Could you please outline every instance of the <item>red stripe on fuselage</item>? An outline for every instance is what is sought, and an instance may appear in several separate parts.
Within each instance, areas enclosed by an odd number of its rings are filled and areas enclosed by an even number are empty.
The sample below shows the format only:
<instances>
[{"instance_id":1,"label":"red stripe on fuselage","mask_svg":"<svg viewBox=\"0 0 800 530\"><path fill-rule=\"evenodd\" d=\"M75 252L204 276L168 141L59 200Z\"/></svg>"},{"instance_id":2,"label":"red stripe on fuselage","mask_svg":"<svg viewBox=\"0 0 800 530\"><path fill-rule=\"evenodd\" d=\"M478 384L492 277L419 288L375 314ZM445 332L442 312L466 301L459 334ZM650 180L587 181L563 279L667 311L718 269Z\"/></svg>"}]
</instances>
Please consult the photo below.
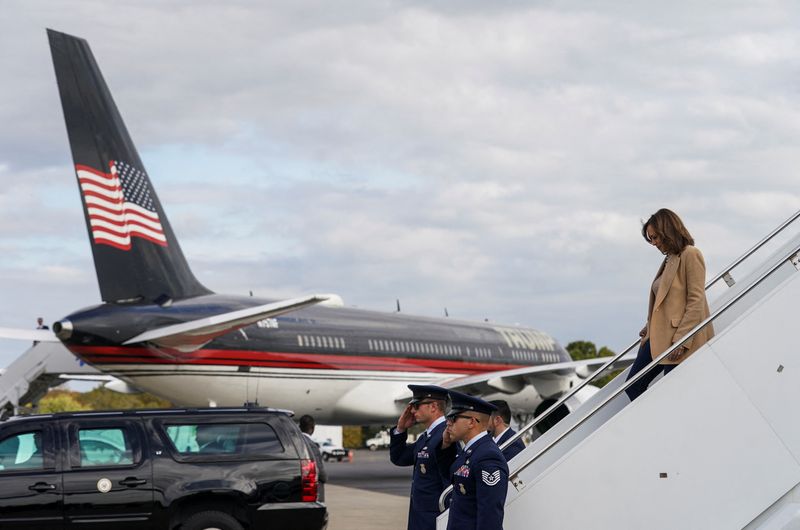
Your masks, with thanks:
<instances>
[{"instance_id":1,"label":"red stripe on fuselage","mask_svg":"<svg viewBox=\"0 0 800 530\"><path fill-rule=\"evenodd\" d=\"M490 372L518 368L525 366L516 364L498 364L457 360L447 360L399 357L382 357L366 355L355 355L285 352L271 352L243 350L202 349L192 353L180 354L171 358L146 348L113 346L91 346L69 345L70 350L83 359L93 364L173 364L272 367L303 369L349 370L376 371L461 373L468 374Z\"/></svg>"}]
</instances>

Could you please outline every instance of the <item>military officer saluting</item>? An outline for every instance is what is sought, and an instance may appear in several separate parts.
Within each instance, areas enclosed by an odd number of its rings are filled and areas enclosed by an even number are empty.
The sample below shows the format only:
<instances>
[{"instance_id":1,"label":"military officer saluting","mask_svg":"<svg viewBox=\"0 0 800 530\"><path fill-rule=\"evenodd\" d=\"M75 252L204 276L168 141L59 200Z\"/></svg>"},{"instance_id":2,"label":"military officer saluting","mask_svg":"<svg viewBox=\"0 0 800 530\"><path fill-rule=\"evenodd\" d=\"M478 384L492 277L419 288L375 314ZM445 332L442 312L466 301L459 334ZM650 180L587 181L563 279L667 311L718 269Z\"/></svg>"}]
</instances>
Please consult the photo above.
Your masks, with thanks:
<instances>
[{"instance_id":1,"label":"military officer saluting","mask_svg":"<svg viewBox=\"0 0 800 530\"><path fill-rule=\"evenodd\" d=\"M438 513L438 499L448 483L440 473L436 457L436 449L441 445L445 422L444 414L447 402L447 391L441 387L430 385L407 385L413 393L413 398L400 416L396 428L391 432L390 447L390 458L392 463L399 466L414 466L408 521L408 530L435 530ZM417 423L424 425L426 430L420 434L414 444L407 444L407 429Z\"/></svg>"},{"instance_id":2,"label":"military officer saluting","mask_svg":"<svg viewBox=\"0 0 800 530\"><path fill-rule=\"evenodd\" d=\"M437 453L442 473L446 470L454 488L449 509L448 530L502 530L508 482L508 469L506 460L491 436L486 432L491 413L496 410L495 406L481 399L456 392L450 390L451 409L446 418L447 425L442 444ZM459 452L457 442L465 443Z\"/></svg>"}]
</instances>

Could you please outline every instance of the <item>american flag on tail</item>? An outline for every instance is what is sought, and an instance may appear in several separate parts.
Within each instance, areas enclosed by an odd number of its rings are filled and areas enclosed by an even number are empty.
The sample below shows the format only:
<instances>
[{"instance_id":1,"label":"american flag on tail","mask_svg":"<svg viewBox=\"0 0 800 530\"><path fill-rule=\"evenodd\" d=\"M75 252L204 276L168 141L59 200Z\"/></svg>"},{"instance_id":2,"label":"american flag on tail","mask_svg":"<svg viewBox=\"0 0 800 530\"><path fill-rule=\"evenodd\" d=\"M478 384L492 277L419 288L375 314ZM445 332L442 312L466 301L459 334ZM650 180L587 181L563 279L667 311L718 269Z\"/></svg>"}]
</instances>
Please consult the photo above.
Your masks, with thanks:
<instances>
[{"instance_id":1,"label":"american flag on tail","mask_svg":"<svg viewBox=\"0 0 800 530\"><path fill-rule=\"evenodd\" d=\"M108 174L84 165L75 165L81 191L84 197L94 244L104 244L123 250L130 250L132 237L141 238L162 246L167 246L167 242L150 190L146 173L120 161L110 161Z\"/></svg>"}]
</instances>

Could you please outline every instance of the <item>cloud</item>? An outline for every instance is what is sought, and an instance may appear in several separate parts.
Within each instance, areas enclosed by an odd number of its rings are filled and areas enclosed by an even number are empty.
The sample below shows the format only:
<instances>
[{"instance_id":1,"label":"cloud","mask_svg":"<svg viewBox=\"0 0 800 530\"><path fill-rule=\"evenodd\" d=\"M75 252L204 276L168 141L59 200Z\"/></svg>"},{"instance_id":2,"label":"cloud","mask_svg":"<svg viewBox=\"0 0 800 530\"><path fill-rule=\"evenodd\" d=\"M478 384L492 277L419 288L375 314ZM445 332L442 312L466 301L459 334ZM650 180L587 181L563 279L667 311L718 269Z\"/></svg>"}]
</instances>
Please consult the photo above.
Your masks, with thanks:
<instances>
[{"instance_id":1,"label":"cloud","mask_svg":"<svg viewBox=\"0 0 800 530\"><path fill-rule=\"evenodd\" d=\"M563 342L587 338L614 347L627 343L644 318L646 288L659 259L639 236L640 221L664 205L681 213L707 257L710 274L796 210L800 103L796 89L797 6L790 2L705 4L633 5L607 1L376 3L350 0L332 9L328 3L308 1L261 7L248 2L70 2L9 0L0 23L0 45L15 52L0 55L0 227L2 266L0 317L24 325L45 308L57 317L98 300L44 28L50 27L87 37L196 275L215 290L285 296L310 291L337 291L352 305L390 309L401 296L404 310L439 316L445 305L457 316L530 324L551 332Z\"/></svg>"}]
</instances>

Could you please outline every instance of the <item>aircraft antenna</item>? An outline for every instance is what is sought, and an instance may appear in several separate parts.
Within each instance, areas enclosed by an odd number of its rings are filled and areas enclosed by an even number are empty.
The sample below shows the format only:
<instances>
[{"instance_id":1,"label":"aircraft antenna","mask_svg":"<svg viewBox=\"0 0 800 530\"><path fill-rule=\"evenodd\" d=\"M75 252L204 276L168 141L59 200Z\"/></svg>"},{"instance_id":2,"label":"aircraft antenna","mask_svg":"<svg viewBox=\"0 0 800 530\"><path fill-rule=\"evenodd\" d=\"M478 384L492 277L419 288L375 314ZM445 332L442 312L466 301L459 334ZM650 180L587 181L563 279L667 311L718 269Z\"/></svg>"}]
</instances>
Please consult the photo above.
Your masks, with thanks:
<instances>
[{"instance_id":1,"label":"aircraft antenna","mask_svg":"<svg viewBox=\"0 0 800 530\"><path fill-rule=\"evenodd\" d=\"M400 298L396 299L396 310L398 313L401 312L401 308L399 299Z\"/></svg>"},{"instance_id":2,"label":"aircraft antenna","mask_svg":"<svg viewBox=\"0 0 800 530\"><path fill-rule=\"evenodd\" d=\"M444 313L445 317L449 317L448 309L445 306L444 311Z\"/></svg>"}]
</instances>

